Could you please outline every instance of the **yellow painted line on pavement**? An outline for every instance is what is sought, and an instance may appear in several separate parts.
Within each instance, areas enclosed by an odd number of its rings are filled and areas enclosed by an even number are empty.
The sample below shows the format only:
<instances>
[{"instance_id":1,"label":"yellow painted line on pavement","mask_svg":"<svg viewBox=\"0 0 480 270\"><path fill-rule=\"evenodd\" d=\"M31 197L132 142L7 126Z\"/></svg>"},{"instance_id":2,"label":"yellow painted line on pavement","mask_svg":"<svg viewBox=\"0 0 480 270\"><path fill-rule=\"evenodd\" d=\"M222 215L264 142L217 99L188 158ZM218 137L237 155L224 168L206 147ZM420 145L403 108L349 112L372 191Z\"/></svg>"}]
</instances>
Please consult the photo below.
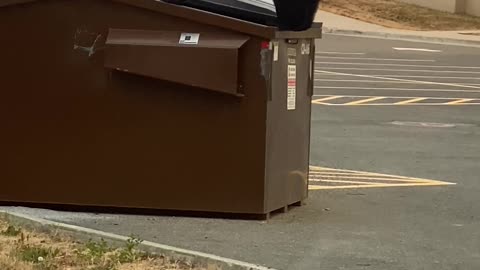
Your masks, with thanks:
<instances>
[{"instance_id":1,"label":"yellow painted line on pavement","mask_svg":"<svg viewBox=\"0 0 480 270\"><path fill-rule=\"evenodd\" d=\"M310 182L309 189L314 190L350 189L357 188L374 188L397 187L437 186L457 185L454 183L436 180L384 174L350 170L329 168L310 166ZM333 184L341 184L339 185L331 185Z\"/></svg>"},{"instance_id":2,"label":"yellow painted line on pavement","mask_svg":"<svg viewBox=\"0 0 480 270\"><path fill-rule=\"evenodd\" d=\"M321 180L321 182L332 183L336 183L353 184L359 184L366 185L364 184L371 185L375 185L380 184L376 182L372 182L356 181L338 180Z\"/></svg>"},{"instance_id":3,"label":"yellow painted line on pavement","mask_svg":"<svg viewBox=\"0 0 480 270\"><path fill-rule=\"evenodd\" d=\"M428 98L413 98L415 99L411 99L399 102L394 103L394 105L404 105L414 103L420 101L426 100Z\"/></svg>"},{"instance_id":4,"label":"yellow painted line on pavement","mask_svg":"<svg viewBox=\"0 0 480 270\"><path fill-rule=\"evenodd\" d=\"M346 103L343 105L359 105L370 102L386 98L384 97L373 97L369 98L356 101Z\"/></svg>"},{"instance_id":5,"label":"yellow painted line on pavement","mask_svg":"<svg viewBox=\"0 0 480 270\"><path fill-rule=\"evenodd\" d=\"M388 96L364 96L344 95L340 96L334 95L316 95L313 97L320 97L312 101L313 104L332 106L386 106L439 106L460 105L464 106L471 105L480 105L480 98L466 98L432 97L422 97ZM339 99L337 98L345 98L356 99L353 101L347 101L343 103L331 103L327 101ZM388 99L387 101L374 102L374 101ZM442 101L444 102L437 102Z\"/></svg>"},{"instance_id":6,"label":"yellow painted line on pavement","mask_svg":"<svg viewBox=\"0 0 480 270\"><path fill-rule=\"evenodd\" d=\"M350 189L369 188L379 188L400 187L418 187L433 186L452 185L456 185L453 183L449 184L427 183L406 183L404 184L374 184L356 185L334 186L323 186L311 185L309 186L309 190L321 190L342 189Z\"/></svg>"},{"instance_id":7,"label":"yellow painted line on pavement","mask_svg":"<svg viewBox=\"0 0 480 270\"><path fill-rule=\"evenodd\" d=\"M342 96L330 96L328 97L322 98L313 100L312 103L315 103L320 104L322 102L336 99L344 97Z\"/></svg>"},{"instance_id":8,"label":"yellow painted line on pavement","mask_svg":"<svg viewBox=\"0 0 480 270\"><path fill-rule=\"evenodd\" d=\"M342 169L338 169L322 167L318 167L310 166L310 173L316 173L339 174L344 174L342 173L353 175L361 174L364 175L375 175L380 176L385 174L360 171L348 170Z\"/></svg>"},{"instance_id":9,"label":"yellow painted line on pavement","mask_svg":"<svg viewBox=\"0 0 480 270\"><path fill-rule=\"evenodd\" d=\"M318 173L322 174L326 173L327 174L340 174L347 173L351 175L366 176L366 175L376 177L374 176L381 177L387 177L397 179L419 179L426 180L428 179L417 178L405 176L391 175L379 173L362 171L351 170L341 169L330 168L324 167L310 166L310 173L312 174ZM436 180L429 180L432 181L438 181Z\"/></svg>"},{"instance_id":10,"label":"yellow painted line on pavement","mask_svg":"<svg viewBox=\"0 0 480 270\"><path fill-rule=\"evenodd\" d=\"M367 175L376 176L376 174L372 173L373 174L367 173L360 174L358 173L338 172L325 172L327 171L317 172L311 171L310 174L313 175L317 174L325 176L331 176L329 175L336 176L338 175L343 176L350 176Z\"/></svg>"},{"instance_id":11,"label":"yellow painted line on pavement","mask_svg":"<svg viewBox=\"0 0 480 270\"><path fill-rule=\"evenodd\" d=\"M428 180L428 179L417 178L405 176L391 175L379 173L352 170L340 169L330 168L324 167L310 166L310 173L326 173L328 174L333 173L337 174L348 173L353 175L366 176L364 175L383 177L388 177L398 179L415 179ZM429 180L431 181L438 181L436 180Z\"/></svg>"},{"instance_id":12,"label":"yellow painted line on pavement","mask_svg":"<svg viewBox=\"0 0 480 270\"><path fill-rule=\"evenodd\" d=\"M365 188L368 186L366 185L356 185L338 186L314 186L310 185L309 188L310 191L321 190L325 190L342 189L348 189L361 188ZM371 185L369 187L373 186L375 185Z\"/></svg>"},{"instance_id":13,"label":"yellow painted line on pavement","mask_svg":"<svg viewBox=\"0 0 480 270\"><path fill-rule=\"evenodd\" d=\"M407 179L403 178L389 178L385 177L365 176L349 176L345 177L325 176L321 176L319 180L323 182L323 179L328 180L333 180L330 178L334 178L349 180L356 180L354 179L361 180L366 180L385 181L392 181L411 182L416 183L419 181L426 181L423 179L411 178ZM315 181L315 179L311 179L311 181Z\"/></svg>"},{"instance_id":14,"label":"yellow painted line on pavement","mask_svg":"<svg viewBox=\"0 0 480 270\"><path fill-rule=\"evenodd\" d=\"M316 172L310 172L311 177L310 181L319 181L337 179L337 178L341 179L364 180L387 181L392 181L411 182L416 183L420 181L426 181L427 179L416 178L400 176L393 176L381 174L371 173L366 173L360 172L356 174L350 173L334 173L326 172L328 173L320 172L322 173ZM427 180L433 182L438 180Z\"/></svg>"},{"instance_id":15,"label":"yellow painted line on pavement","mask_svg":"<svg viewBox=\"0 0 480 270\"><path fill-rule=\"evenodd\" d=\"M462 105L463 103L475 100L476 99L460 99L458 100L445 103L448 105Z\"/></svg>"},{"instance_id":16,"label":"yellow painted line on pavement","mask_svg":"<svg viewBox=\"0 0 480 270\"><path fill-rule=\"evenodd\" d=\"M453 104L449 105L444 103L412 103L404 106L466 106L473 105L477 106L480 105L480 102L474 102L476 103L471 103ZM361 104L357 106L403 106L401 105L396 105L392 103L371 103L367 104ZM321 105L332 106L347 106L344 104L339 104L321 103L317 103Z\"/></svg>"}]
</instances>

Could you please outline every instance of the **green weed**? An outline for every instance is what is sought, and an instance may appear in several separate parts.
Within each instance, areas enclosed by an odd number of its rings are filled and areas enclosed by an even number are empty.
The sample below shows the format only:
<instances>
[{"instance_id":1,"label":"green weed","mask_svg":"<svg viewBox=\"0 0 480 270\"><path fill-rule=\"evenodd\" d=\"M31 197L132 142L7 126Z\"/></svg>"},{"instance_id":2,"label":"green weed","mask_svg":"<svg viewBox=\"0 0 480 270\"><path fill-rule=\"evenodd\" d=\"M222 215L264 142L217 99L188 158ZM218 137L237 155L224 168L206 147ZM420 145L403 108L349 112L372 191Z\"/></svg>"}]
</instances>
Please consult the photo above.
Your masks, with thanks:
<instances>
[{"instance_id":1,"label":"green weed","mask_svg":"<svg viewBox=\"0 0 480 270\"><path fill-rule=\"evenodd\" d=\"M124 248L119 251L118 258L119 262L123 264L124 263L131 263L141 258L141 253L137 250L139 245L144 241L134 236L131 236L127 241Z\"/></svg>"},{"instance_id":2,"label":"green weed","mask_svg":"<svg viewBox=\"0 0 480 270\"><path fill-rule=\"evenodd\" d=\"M19 236L22 232L23 231L19 228L14 227L16 226L9 225L4 231L0 232L1 235L10 237L14 237Z\"/></svg>"},{"instance_id":3,"label":"green weed","mask_svg":"<svg viewBox=\"0 0 480 270\"><path fill-rule=\"evenodd\" d=\"M46 248L37 246L23 245L16 251L17 253L17 257L21 260L27 262L38 263L42 263L49 259L54 258L58 255L60 251L57 249Z\"/></svg>"}]
</instances>

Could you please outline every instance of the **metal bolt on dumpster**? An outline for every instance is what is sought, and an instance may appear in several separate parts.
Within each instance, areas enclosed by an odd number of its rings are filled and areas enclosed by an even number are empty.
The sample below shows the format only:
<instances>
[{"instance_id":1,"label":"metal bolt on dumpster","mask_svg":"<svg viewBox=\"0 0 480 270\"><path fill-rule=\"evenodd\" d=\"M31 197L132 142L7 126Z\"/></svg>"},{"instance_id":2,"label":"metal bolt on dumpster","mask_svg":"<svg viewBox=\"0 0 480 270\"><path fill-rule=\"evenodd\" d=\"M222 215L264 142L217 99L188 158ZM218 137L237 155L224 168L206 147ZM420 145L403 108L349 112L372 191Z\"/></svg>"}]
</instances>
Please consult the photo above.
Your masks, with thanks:
<instances>
[{"instance_id":1,"label":"metal bolt on dumpster","mask_svg":"<svg viewBox=\"0 0 480 270\"><path fill-rule=\"evenodd\" d=\"M315 49L315 38L321 38L321 24L308 25L307 29L291 31L279 28L275 10L243 1L228 8L212 1L99 0L0 0L1 61L0 70L0 114L1 134L0 202L11 204L32 204L167 210L212 213L251 214L265 218L273 211L303 202L307 198L310 133L310 119Z\"/></svg>"}]
</instances>

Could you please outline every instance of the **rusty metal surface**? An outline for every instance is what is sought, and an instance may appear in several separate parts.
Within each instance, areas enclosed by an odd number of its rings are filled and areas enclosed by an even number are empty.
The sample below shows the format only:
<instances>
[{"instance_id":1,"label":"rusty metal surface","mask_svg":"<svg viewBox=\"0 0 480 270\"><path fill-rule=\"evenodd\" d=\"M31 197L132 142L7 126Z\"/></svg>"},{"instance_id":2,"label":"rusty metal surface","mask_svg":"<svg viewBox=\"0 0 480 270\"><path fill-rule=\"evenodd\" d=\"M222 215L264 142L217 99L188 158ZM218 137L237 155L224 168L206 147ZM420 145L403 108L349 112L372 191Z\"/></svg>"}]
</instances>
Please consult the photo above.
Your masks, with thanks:
<instances>
[{"instance_id":1,"label":"rusty metal surface","mask_svg":"<svg viewBox=\"0 0 480 270\"><path fill-rule=\"evenodd\" d=\"M0 9L0 32L9 33L9 42L0 43L0 48L8 54L2 54L0 113L1 180L0 201L77 205L261 214L268 213L278 200L273 194L279 186L291 183L292 172L302 172L308 164L306 137L306 114L298 124L294 123L301 113L307 113L310 108L304 108L293 114L282 112L284 88L273 89L273 101L269 102L264 78L261 74L261 63L260 45L263 39L252 36L242 48L238 63L239 79L243 84L244 99L147 77L112 71L104 68L106 41L108 29L130 29L160 31L203 32L231 33L230 30L112 1L86 0L78 1L54 0L32 2L19 8L7 7ZM285 201L292 201L303 198L303 187L293 184L293 190ZM275 76L281 78L286 71L280 68ZM300 128L300 132L288 133L289 124L293 129ZM286 152L289 156L283 161L279 160ZM303 105L308 97L300 97ZM267 147L267 140L274 142Z\"/></svg>"}]
</instances>

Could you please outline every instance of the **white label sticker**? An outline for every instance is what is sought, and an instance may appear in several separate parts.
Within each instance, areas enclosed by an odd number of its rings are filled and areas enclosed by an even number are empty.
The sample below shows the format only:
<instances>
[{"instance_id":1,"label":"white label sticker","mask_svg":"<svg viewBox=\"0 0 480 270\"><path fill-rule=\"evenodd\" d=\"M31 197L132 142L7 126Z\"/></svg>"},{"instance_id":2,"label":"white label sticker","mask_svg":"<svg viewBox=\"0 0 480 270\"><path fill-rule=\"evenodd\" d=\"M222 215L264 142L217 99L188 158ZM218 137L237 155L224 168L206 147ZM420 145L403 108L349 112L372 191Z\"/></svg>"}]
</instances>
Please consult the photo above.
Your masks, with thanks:
<instances>
[{"instance_id":1,"label":"white label sticker","mask_svg":"<svg viewBox=\"0 0 480 270\"><path fill-rule=\"evenodd\" d=\"M197 45L199 42L200 34L198 33L182 33L180 37L179 45L180 44L184 44Z\"/></svg>"},{"instance_id":2,"label":"white label sticker","mask_svg":"<svg viewBox=\"0 0 480 270\"><path fill-rule=\"evenodd\" d=\"M297 55L297 48L288 48L287 51L288 56L291 57L296 57Z\"/></svg>"},{"instance_id":3,"label":"white label sticker","mask_svg":"<svg viewBox=\"0 0 480 270\"><path fill-rule=\"evenodd\" d=\"M301 54L304 55L309 55L310 53L310 44L308 43L302 43L301 50Z\"/></svg>"},{"instance_id":4,"label":"white label sticker","mask_svg":"<svg viewBox=\"0 0 480 270\"><path fill-rule=\"evenodd\" d=\"M288 65L288 72L287 93L287 110L295 110L296 108L296 90L297 78L296 65Z\"/></svg>"},{"instance_id":5,"label":"white label sticker","mask_svg":"<svg viewBox=\"0 0 480 270\"><path fill-rule=\"evenodd\" d=\"M279 55L279 43L277 42L273 42L273 47L274 53L273 51L274 56L273 57L273 61L278 61Z\"/></svg>"}]
</instances>

